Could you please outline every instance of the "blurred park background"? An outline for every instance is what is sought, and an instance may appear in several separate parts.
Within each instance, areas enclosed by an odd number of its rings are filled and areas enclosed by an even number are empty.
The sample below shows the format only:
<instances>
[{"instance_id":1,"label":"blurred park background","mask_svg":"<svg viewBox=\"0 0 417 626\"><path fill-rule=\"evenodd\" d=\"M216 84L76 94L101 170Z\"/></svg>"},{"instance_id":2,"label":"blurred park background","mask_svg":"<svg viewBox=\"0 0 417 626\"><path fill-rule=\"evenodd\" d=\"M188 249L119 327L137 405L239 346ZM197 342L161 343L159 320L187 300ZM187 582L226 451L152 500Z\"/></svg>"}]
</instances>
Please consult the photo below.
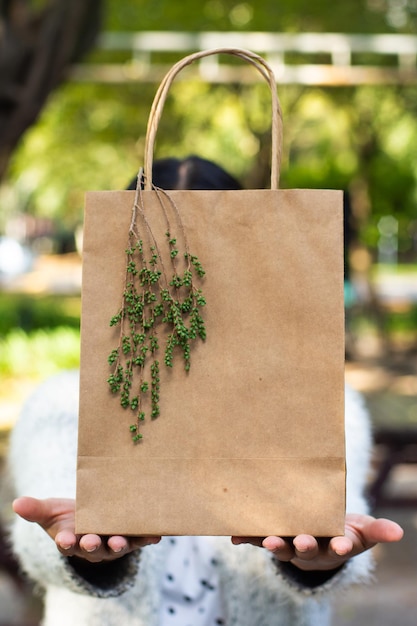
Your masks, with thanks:
<instances>
[{"instance_id":1,"label":"blurred park background","mask_svg":"<svg viewBox=\"0 0 417 626\"><path fill-rule=\"evenodd\" d=\"M408 543L380 551L380 585L359 595L349 595L339 608L335 626L351 624L416 624L417 603L411 587L416 584L417 464L417 0L342 0L332 5L325 0L203 0L197 4L189 0L3 0L0 5L0 458L5 458L8 436L24 400L36 383L60 369L78 367L83 207L86 190L124 189L142 164L147 118L155 91L166 70L182 56L199 49L226 46L246 47L266 57L276 73L284 121L284 136L281 187L332 188L345 190L346 208L346 375L351 384L365 394L375 426L375 462L369 490L375 509L406 525ZM270 123L269 91L251 68L224 57L207 60L188 69L173 85L157 138L156 157L198 155L217 161L249 187L266 187L269 179ZM5 592L0 597L0 626L37 622L30 599L22 602L20 578L10 583L4 577ZM0 573L14 570L3 550ZM1 600L17 597L16 606Z\"/></svg>"}]
</instances>

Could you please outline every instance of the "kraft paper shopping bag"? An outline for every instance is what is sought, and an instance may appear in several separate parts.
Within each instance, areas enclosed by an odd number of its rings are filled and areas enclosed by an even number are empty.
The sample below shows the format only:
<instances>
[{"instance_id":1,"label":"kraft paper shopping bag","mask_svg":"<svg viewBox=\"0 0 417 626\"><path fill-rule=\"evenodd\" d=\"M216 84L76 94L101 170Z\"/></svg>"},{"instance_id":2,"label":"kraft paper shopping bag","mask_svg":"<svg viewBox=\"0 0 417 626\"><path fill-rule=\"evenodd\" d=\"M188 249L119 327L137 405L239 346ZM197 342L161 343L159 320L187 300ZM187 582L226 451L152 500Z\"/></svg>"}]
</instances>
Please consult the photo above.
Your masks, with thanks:
<instances>
[{"instance_id":1,"label":"kraft paper shopping bag","mask_svg":"<svg viewBox=\"0 0 417 626\"><path fill-rule=\"evenodd\" d=\"M343 534L345 507L343 240L342 191L278 189L281 120L273 73L263 59L246 50L220 49L190 55L174 66L162 83L150 114L144 164L136 191L90 192L86 198L83 261L81 364L76 533L140 535L182 535L292 536L304 532L319 536ZM160 115L172 80L185 65L207 54L231 53L255 65L271 87L273 128L271 190L160 190L152 186L153 148Z\"/></svg>"}]
</instances>

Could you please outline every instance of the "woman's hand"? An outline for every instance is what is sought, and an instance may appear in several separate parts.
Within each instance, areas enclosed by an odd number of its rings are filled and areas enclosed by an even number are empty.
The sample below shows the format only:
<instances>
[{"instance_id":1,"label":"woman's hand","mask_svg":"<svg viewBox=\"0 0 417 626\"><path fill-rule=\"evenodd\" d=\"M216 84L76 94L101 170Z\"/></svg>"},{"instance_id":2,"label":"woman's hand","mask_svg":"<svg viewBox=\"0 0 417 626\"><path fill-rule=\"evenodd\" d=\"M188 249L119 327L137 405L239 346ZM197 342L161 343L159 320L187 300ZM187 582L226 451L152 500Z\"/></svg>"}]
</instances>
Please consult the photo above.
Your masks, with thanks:
<instances>
[{"instance_id":1,"label":"woman's hand","mask_svg":"<svg viewBox=\"0 0 417 626\"><path fill-rule=\"evenodd\" d=\"M389 543L399 541L403 536L403 530L397 523L387 519L376 519L370 515L348 514L345 521L345 535L327 539L315 538L310 535L302 534L291 539L272 536L264 538L232 537L233 543L237 545L241 543L249 543L266 548L280 561L289 561L298 568L305 571L331 570L336 569L342 565L349 559L373 547L378 543Z\"/></svg>"},{"instance_id":2,"label":"woman's hand","mask_svg":"<svg viewBox=\"0 0 417 626\"><path fill-rule=\"evenodd\" d=\"M277 560L290 562L304 571L330 570L338 568L349 559L373 547L378 543L389 543L401 540L404 531L397 523L386 519L377 519L367 515L347 514L344 535L328 539L316 538L310 535L303 534L291 539L274 536L264 538L232 537L233 544L248 543L263 547L271 552ZM142 547L159 542L160 537L129 537L117 536L103 537L93 534L75 535L75 501L70 499L57 499L53 498L42 500L22 496L14 501L13 508L16 513L28 521L38 523L55 542L59 551L66 556L75 556L91 562L110 561Z\"/></svg>"},{"instance_id":3,"label":"woman's hand","mask_svg":"<svg viewBox=\"0 0 417 626\"><path fill-rule=\"evenodd\" d=\"M59 551L66 556L75 556L91 562L98 562L114 560L130 552L141 548L147 545L159 542L160 537L129 537L117 536L103 537L93 534L75 535L75 501L71 499L63 499L53 498L41 500L29 497L20 497L13 502L13 510L25 520L39 524L55 542Z\"/></svg>"}]
</instances>

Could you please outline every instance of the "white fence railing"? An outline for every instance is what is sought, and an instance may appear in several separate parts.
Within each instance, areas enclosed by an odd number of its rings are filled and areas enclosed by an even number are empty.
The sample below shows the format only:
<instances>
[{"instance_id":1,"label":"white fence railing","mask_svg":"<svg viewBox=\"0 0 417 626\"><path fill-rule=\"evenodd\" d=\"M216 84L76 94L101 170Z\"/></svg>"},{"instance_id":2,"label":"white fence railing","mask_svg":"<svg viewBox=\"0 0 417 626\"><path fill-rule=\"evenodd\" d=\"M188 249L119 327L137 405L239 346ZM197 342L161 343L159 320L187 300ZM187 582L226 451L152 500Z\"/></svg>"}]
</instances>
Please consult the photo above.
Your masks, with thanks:
<instances>
[{"instance_id":1,"label":"white fence railing","mask_svg":"<svg viewBox=\"0 0 417 626\"><path fill-rule=\"evenodd\" d=\"M95 82L126 82L131 81L158 82L175 60L193 51L222 47L236 47L249 49L264 56L272 67L280 83L336 85L390 83L417 83L417 36L392 34L367 35L332 33L302 33L298 34L255 32L240 33L234 32L206 32L196 33L161 31L146 32L104 32L98 41L98 52L123 52L124 62L90 62L74 67L72 74L73 80ZM229 57L212 56L204 59L187 70L186 76L196 76L212 82L250 82L257 79L253 69L242 64L231 63Z\"/></svg>"}]
</instances>

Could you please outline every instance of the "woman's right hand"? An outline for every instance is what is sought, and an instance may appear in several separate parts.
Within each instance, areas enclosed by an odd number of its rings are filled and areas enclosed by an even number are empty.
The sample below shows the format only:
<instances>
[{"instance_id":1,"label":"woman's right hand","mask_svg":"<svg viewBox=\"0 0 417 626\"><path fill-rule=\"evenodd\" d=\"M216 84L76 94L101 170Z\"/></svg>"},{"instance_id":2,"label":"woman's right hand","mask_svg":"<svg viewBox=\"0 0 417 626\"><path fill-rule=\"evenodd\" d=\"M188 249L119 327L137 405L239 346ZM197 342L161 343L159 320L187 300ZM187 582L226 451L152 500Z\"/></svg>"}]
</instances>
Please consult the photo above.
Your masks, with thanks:
<instances>
[{"instance_id":1,"label":"woman's right hand","mask_svg":"<svg viewBox=\"0 0 417 626\"><path fill-rule=\"evenodd\" d=\"M13 503L13 510L21 517L27 521L37 523L54 540L59 551L65 556L74 556L95 563L117 559L130 552L160 541L161 537L130 537L118 536L102 537L95 534L75 535L75 500L69 499L50 498L41 500L30 497L19 497Z\"/></svg>"}]
</instances>

